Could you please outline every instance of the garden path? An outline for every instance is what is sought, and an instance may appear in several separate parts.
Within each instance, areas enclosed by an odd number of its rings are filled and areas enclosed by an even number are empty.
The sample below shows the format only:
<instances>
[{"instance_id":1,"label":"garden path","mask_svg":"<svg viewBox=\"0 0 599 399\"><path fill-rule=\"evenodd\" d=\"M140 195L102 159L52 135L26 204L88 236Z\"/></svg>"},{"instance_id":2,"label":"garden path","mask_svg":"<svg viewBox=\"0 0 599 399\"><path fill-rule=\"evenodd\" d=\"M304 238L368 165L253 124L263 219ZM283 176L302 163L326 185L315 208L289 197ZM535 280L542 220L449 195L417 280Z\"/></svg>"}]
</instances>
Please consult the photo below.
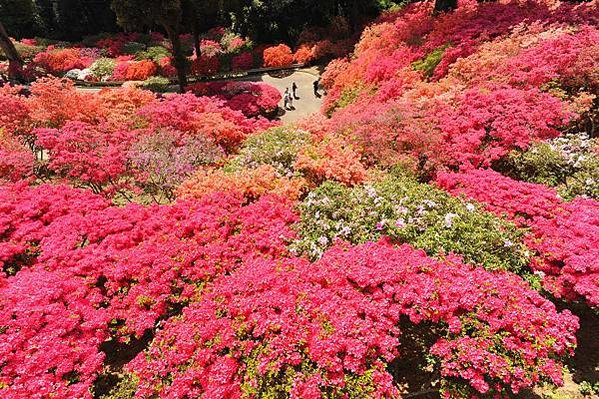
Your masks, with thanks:
<instances>
[{"instance_id":1,"label":"garden path","mask_svg":"<svg viewBox=\"0 0 599 399\"><path fill-rule=\"evenodd\" d=\"M293 123L314 113L319 112L324 98L317 98L313 93L313 83L319 76L318 68L304 68L306 69L291 70L266 73L259 75L253 75L231 80L262 82L267 83L275 87L283 94L286 87L290 90L294 81L298 87L297 93L299 98L293 102L295 110L287 111L283 111L283 101L281 101L280 106L279 118L284 124ZM88 91L93 92L101 90L100 88L88 87L79 87L79 91Z\"/></svg>"}]
</instances>

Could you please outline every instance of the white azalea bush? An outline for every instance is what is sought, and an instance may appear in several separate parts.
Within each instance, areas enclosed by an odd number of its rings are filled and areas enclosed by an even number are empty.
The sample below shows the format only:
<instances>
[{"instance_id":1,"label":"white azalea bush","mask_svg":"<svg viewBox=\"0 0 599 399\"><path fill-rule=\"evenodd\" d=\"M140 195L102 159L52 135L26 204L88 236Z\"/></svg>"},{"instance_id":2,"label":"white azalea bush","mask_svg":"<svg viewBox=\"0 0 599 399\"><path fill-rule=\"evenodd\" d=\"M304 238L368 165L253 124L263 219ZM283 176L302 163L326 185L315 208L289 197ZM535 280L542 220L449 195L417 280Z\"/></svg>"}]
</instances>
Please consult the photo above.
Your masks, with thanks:
<instances>
[{"instance_id":1,"label":"white azalea bush","mask_svg":"<svg viewBox=\"0 0 599 399\"><path fill-rule=\"evenodd\" d=\"M309 194L300 205L301 219L298 230L301 238L295 243L295 250L307 254L312 258L317 258L338 239L355 243L376 241L385 236L399 243L408 243L433 255L442 256L451 252L461 255L466 262L482 265L489 270L509 270L521 273L527 264L530 255L522 241L525 231L485 211L477 204L456 198L432 186L420 183L408 177L389 176L378 182L349 188L339 183L327 182Z\"/></svg>"}]
</instances>

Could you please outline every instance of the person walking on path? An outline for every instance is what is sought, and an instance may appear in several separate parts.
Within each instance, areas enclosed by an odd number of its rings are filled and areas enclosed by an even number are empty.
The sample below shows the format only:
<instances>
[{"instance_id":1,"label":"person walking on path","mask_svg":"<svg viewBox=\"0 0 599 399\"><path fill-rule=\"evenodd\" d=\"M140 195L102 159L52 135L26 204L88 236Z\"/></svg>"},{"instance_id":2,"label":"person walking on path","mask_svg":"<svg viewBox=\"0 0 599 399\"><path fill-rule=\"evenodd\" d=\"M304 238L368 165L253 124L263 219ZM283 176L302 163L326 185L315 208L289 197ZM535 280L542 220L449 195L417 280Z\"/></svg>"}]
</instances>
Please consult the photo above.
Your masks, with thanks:
<instances>
[{"instance_id":1,"label":"person walking on path","mask_svg":"<svg viewBox=\"0 0 599 399\"><path fill-rule=\"evenodd\" d=\"M292 93L288 93L288 97L289 107L292 111L293 110L295 109L293 105L293 103L294 97L290 94Z\"/></svg>"},{"instance_id":2,"label":"person walking on path","mask_svg":"<svg viewBox=\"0 0 599 399\"><path fill-rule=\"evenodd\" d=\"M319 98L320 96L319 91L318 93L319 85L319 79L318 79L314 81L313 84L314 95Z\"/></svg>"},{"instance_id":3,"label":"person walking on path","mask_svg":"<svg viewBox=\"0 0 599 399\"><path fill-rule=\"evenodd\" d=\"M297 95L297 91L298 87L295 81L294 83L293 81L292 88L293 99L299 99L299 97Z\"/></svg>"},{"instance_id":4,"label":"person walking on path","mask_svg":"<svg viewBox=\"0 0 599 399\"><path fill-rule=\"evenodd\" d=\"M289 98L289 90L290 89L286 88L283 97L284 105L284 109L287 110L288 110Z\"/></svg>"}]
</instances>

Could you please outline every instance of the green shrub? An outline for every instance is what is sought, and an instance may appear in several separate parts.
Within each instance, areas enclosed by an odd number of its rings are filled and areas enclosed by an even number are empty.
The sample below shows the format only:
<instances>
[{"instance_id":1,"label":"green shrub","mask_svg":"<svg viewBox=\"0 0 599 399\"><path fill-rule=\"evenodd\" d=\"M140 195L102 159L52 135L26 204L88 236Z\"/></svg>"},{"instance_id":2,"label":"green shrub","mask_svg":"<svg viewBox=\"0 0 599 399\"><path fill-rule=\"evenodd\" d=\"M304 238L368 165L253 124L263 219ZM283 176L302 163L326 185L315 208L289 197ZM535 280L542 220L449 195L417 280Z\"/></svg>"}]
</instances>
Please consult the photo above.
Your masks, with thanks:
<instances>
[{"instance_id":1,"label":"green shrub","mask_svg":"<svg viewBox=\"0 0 599 399\"><path fill-rule=\"evenodd\" d=\"M113 37L113 34L104 32L102 32L97 34L83 37L82 42L85 47L96 47L98 41L109 38Z\"/></svg>"},{"instance_id":2,"label":"green shrub","mask_svg":"<svg viewBox=\"0 0 599 399\"><path fill-rule=\"evenodd\" d=\"M599 382L596 382L592 383L586 380L579 383L579 390L582 395L588 396L595 395L599 395Z\"/></svg>"},{"instance_id":3,"label":"green shrub","mask_svg":"<svg viewBox=\"0 0 599 399\"><path fill-rule=\"evenodd\" d=\"M25 60L30 60L34 58L37 54L45 50L45 46L31 46L22 44L22 43L17 42L13 44L21 56ZM8 60L1 48L0 51L0 61L6 61Z\"/></svg>"},{"instance_id":4,"label":"green shrub","mask_svg":"<svg viewBox=\"0 0 599 399\"><path fill-rule=\"evenodd\" d=\"M492 270L500 269L520 272L528 262L529 254L522 241L524 231L490 213L482 211L479 205L465 202L429 185L419 183L409 178L389 176L377 183L349 188L337 183L327 182L309 194L300 207L301 221L298 227L300 238L294 245L296 252L306 253L313 258L319 257L337 238L355 243L379 240L384 235L399 243L407 243L424 250L431 255L440 255L452 252L462 255L465 261L481 265Z\"/></svg>"},{"instance_id":5,"label":"green shrub","mask_svg":"<svg viewBox=\"0 0 599 399\"><path fill-rule=\"evenodd\" d=\"M164 47L160 46L154 46L150 47L146 50L136 53L136 60L143 60L148 59L153 61L158 64L163 58L171 56L169 50Z\"/></svg>"},{"instance_id":6,"label":"green shrub","mask_svg":"<svg viewBox=\"0 0 599 399\"><path fill-rule=\"evenodd\" d=\"M147 47L145 44L137 42L128 42L123 45L122 49L122 53L125 54L131 55L135 55L140 52L145 51Z\"/></svg>"},{"instance_id":7,"label":"green shrub","mask_svg":"<svg viewBox=\"0 0 599 399\"><path fill-rule=\"evenodd\" d=\"M355 86L357 87L352 87L344 89L341 94L339 98L335 104L334 108L329 111L329 114L331 114L338 110L346 107L355 101L364 89L360 86Z\"/></svg>"},{"instance_id":8,"label":"green shrub","mask_svg":"<svg viewBox=\"0 0 599 399\"><path fill-rule=\"evenodd\" d=\"M100 79L104 77L110 77L113 73L116 66L116 60L108 58L99 58L89 68L92 75L97 78Z\"/></svg>"},{"instance_id":9,"label":"green shrub","mask_svg":"<svg viewBox=\"0 0 599 399\"><path fill-rule=\"evenodd\" d=\"M108 394L102 396L100 399L132 399L134 398L138 383L139 383L138 378L127 373L117 384L117 385L112 388Z\"/></svg>"},{"instance_id":10,"label":"green shrub","mask_svg":"<svg viewBox=\"0 0 599 399\"><path fill-rule=\"evenodd\" d=\"M434 50L423 58L412 63L412 66L415 70L423 72L424 76L429 77L433 75L434 71L442 59L445 51L449 46L445 45L440 47L439 47Z\"/></svg>"},{"instance_id":11,"label":"green shrub","mask_svg":"<svg viewBox=\"0 0 599 399\"><path fill-rule=\"evenodd\" d=\"M267 164L273 166L281 175L290 176L294 174L293 165L296 160L298 151L305 145L310 143L310 135L307 131L293 129L292 127L279 127L270 129L260 134L251 136L246 140L237 157L232 160L229 167L236 168L255 168Z\"/></svg>"},{"instance_id":12,"label":"green shrub","mask_svg":"<svg viewBox=\"0 0 599 399\"><path fill-rule=\"evenodd\" d=\"M584 134L572 134L549 141L535 144L526 151L514 151L496 167L503 173L513 178L530 182L548 185L556 188L562 197L569 199L579 195L585 195L599 200L599 156L596 151L599 145L599 139L590 139Z\"/></svg>"},{"instance_id":13,"label":"green shrub","mask_svg":"<svg viewBox=\"0 0 599 399\"><path fill-rule=\"evenodd\" d=\"M165 77L158 76L154 76L149 78L143 82L142 82L141 86L142 88L156 92L164 93L170 90L171 83L169 79Z\"/></svg>"}]
</instances>

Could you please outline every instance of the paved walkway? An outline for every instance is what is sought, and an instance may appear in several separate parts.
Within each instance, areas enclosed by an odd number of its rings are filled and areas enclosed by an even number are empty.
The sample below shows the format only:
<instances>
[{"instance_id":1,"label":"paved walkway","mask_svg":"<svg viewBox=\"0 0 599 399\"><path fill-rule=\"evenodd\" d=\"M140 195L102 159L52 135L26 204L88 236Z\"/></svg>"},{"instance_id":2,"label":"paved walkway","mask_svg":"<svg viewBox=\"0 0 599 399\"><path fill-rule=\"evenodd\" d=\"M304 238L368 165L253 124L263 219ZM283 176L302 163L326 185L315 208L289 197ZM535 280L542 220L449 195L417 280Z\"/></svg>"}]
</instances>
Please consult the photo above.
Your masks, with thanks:
<instances>
[{"instance_id":1,"label":"paved walkway","mask_svg":"<svg viewBox=\"0 0 599 399\"><path fill-rule=\"evenodd\" d=\"M298 87L297 94L299 99L294 100L293 105L295 109L286 111L283 110L283 101L281 101L279 118L284 124L293 123L314 113L319 112L324 98L317 98L313 93L313 82L317 79L319 75L316 68L311 68L302 70L288 71L284 71L258 75L246 76L242 78L231 80L262 82L267 83L277 88L283 94L286 87L290 90L294 81ZM80 87L79 90L83 91L96 92L100 90L99 88L90 88Z\"/></svg>"},{"instance_id":2,"label":"paved walkway","mask_svg":"<svg viewBox=\"0 0 599 399\"><path fill-rule=\"evenodd\" d=\"M261 81L269 84L275 87L283 94L286 88L290 90L294 81L298 86L297 93L299 98L293 101L294 110L287 111L283 111L283 100L280 104L281 111L280 116L281 121L286 124L291 123L315 113L319 112L324 98L317 98L313 93L313 83L318 77L317 72L310 70L298 70L291 73L289 72L283 75L279 73L275 74L266 74L259 76L247 77L241 80Z\"/></svg>"}]
</instances>

